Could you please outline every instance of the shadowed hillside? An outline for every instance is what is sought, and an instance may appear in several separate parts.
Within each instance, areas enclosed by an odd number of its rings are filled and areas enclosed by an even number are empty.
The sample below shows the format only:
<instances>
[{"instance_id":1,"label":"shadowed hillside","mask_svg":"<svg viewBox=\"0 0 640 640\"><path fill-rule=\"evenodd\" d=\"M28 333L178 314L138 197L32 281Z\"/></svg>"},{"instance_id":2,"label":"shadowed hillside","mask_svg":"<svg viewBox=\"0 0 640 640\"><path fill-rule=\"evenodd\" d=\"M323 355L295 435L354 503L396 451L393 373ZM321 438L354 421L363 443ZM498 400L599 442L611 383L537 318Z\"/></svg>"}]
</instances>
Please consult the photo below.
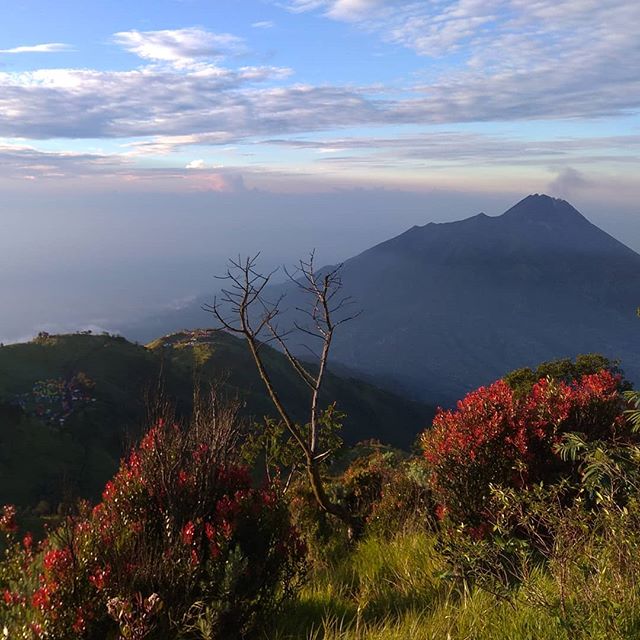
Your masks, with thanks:
<instances>
[{"instance_id":1,"label":"shadowed hillside","mask_svg":"<svg viewBox=\"0 0 640 640\"><path fill-rule=\"evenodd\" d=\"M30 343L0 347L0 501L34 505L42 499L55 506L65 491L88 497L95 496L116 468L119 458L145 425L145 396L153 395L161 377L168 394L182 411L189 409L195 380L205 383L223 380L226 391L245 400L245 415L258 419L273 412L245 346L240 340L226 334L203 331L189 331L162 337L146 347L109 335L78 335L42 336ZM360 381L331 375L327 378L323 402L327 404L335 400L341 410L347 413L342 436L349 443L375 438L408 448L418 431L428 423L433 414L431 408L404 400ZM304 420L305 390L289 369L284 356L265 346L266 362L298 420Z\"/></svg>"}]
</instances>

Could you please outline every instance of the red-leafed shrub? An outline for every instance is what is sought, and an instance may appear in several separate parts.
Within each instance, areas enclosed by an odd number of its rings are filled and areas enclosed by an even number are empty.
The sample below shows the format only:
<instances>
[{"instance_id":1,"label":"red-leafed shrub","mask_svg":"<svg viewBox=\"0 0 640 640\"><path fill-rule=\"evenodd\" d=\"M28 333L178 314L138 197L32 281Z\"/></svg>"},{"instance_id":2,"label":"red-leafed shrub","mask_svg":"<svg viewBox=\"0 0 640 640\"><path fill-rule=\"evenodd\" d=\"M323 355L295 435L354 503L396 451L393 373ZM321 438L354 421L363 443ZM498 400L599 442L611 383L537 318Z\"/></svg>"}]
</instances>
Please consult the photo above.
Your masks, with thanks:
<instances>
[{"instance_id":1,"label":"red-leafed shrub","mask_svg":"<svg viewBox=\"0 0 640 640\"><path fill-rule=\"evenodd\" d=\"M439 516L479 525L484 519L483 513L491 484L515 487L523 487L538 481L548 482L573 471L573 467L560 459L555 450L563 434L570 432L581 432L587 440L615 438L623 427L624 403L619 390L620 378L605 369L569 383L548 378L540 379L525 395L517 395L505 381L501 380L472 392L459 402L455 410L440 410L433 422L433 427L423 433L421 442L426 460L429 465L432 489L439 504Z\"/></svg>"},{"instance_id":2,"label":"red-leafed shrub","mask_svg":"<svg viewBox=\"0 0 640 640\"><path fill-rule=\"evenodd\" d=\"M53 533L35 551L30 545L15 545L0 568L0 620L7 619L10 638L103 639L108 637L137 638L193 637L198 638L240 638L251 632L259 621L290 593L303 562L304 550L289 520L287 507L274 490L253 488L248 472L229 459L229 452L216 440L221 430L197 424L184 428L160 421L143 439L104 490L102 501L92 510L88 506ZM5 510L3 518L12 527L12 512Z\"/></svg>"}]
</instances>

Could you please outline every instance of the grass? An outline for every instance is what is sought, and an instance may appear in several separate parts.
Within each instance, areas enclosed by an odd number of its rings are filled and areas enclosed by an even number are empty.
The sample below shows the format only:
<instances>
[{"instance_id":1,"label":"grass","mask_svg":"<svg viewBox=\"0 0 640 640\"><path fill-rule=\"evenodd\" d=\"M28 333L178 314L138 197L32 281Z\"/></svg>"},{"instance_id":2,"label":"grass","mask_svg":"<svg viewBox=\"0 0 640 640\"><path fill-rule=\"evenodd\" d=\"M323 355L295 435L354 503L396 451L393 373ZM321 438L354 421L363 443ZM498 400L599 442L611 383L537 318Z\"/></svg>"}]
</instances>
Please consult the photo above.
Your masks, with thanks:
<instances>
[{"instance_id":1,"label":"grass","mask_svg":"<svg viewBox=\"0 0 640 640\"><path fill-rule=\"evenodd\" d=\"M548 604L558 603L559 595L556 577L546 570L535 570L527 583L508 600L478 589L464 587L444 577L447 567L435 548L436 540L433 534L414 533L387 540L372 538L364 540L347 556L324 567L313 570L297 601L290 603L277 620L275 628L264 636L272 640L597 640L640 637L637 616L637 593L630 593L614 604L618 613L612 620L598 610L590 615L579 592L569 594L569 617L562 617L559 608ZM579 622L570 617L575 614L581 616Z\"/></svg>"}]
</instances>

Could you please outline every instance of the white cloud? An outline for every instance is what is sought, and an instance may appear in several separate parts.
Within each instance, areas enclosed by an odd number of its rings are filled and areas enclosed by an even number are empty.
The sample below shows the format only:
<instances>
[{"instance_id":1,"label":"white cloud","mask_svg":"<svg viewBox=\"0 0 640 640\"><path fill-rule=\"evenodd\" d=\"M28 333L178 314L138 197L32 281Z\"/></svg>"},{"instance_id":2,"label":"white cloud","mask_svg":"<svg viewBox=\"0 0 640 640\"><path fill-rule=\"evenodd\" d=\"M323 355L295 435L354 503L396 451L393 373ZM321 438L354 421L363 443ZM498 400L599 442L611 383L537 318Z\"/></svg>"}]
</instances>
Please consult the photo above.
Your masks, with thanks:
<instances>
[{"instance_id":1,"label":"white cloud","mask_svg":"<svg viewBox=\"0 0 640 640\"><path fill-rule=\"evenodd\" d=\"M335 0L327 10L327 15L335 19L351 21L364 19L373 11L377 10L384 5L384 0Z\"/></svg>"},{"instance_id":2,"label":"white cloud","mask_svg":"<svg viewBox=\"0 0 640 640\"><path fill-rule=\"evenodd\" d=\"M148 66L137 70L113 72L82 69L57 69L18 73L0 72L0 136L38 139L57 138L114 138L145 137L174 138L181 145L186 136L199 136L204 143L228 143L248 136L319 129L371 120L375 115L373 106L363 94L350 88L297 85L282 87L259 87L263 81L280 81L288 75L288 70L274 67L244 67L234 70L215 67L179 69ZM336 105L340 105L339 116L336 123Z\"/></svg>"},{"instance_id":3,"label":"white cloud","mask_svg":"<svg viewBox=\"0 0 640 640\"><path fill-rule=\"evenodd\" d=\"M531 52L543 55L553 50L558 52L566 45L585 47L608 41L616 41L618 46L631 37L637 44L638 32L635 27L640 16L640 4L624 0L535 0L339 0L290 0L286 7L295 12L319 11L331 19L356 22L389 42L403 45L422 55L437 57L455 51L464 50L471 56L478 55L504 59L504 67L511 67L513 60L527 60ZM500 43L512 41L520 45L501 50Z\"/></svg>"},{"instance_id":4,"label":"white cloud","mask_svg":"<svg viewBox=\"0 0 640 640\"><path fill-rule=\"evenodd\" d=\"M326 8L327 4L327 0L290 0L290 2L284 5L286 8L295 13L300 13L308 11L311 11L322 8ZM281 4L278 1L277 4Z\"/></svg>"},{"instance_id":5,"label":"white cloud","mask_svg":"<svg viewBox=\"0 0 640 640\"><path fill-rule=\"evenodd\" d=\"M31 180L42 179L57 179L70 177L85 176L108 175L117 173L129 164L129 160L124 156L66 151L43 151L27 145L9 144L0 143L0 173L2 177L11 179L16 178Z\"/></svg>"},{"instance_id":6,"label":"white cloud","mask_svg":"<svg viewBox=\"0 0 640 640\"><path fill-rule=\"evenodd\" d=\"M288 8L293 11L316 11L335 20L351 21L390 44L400 45L433 60L423 69L424 82L415 88L415 99L399 104L399 116L404 115L408 121L432 121L436 122L585 117L620 114L640 107L640 72L636 62L640 44L640 3L621 0L431 0L289 0Z\"/></svg>"},{"instance_id":7,"label":"white cloud","mask_svg":"<svg viewBox=\"0 0 640 640\"><path fill-rule=\"evenodd\" d=\"M253 28L262 29L270 29L274 27L275 27L275 22L270 20L265 20L267 21L260 21L252 23L251 25Z\"/></svg>"},{"instance_id":8,"label":"white cloud","mask_svg":"<svg viewBox=\"0 0 640 640\"><path fill-rule=\"evenodd\" d=\"M125 144L130 150L125 155L130 157L141 156L149 156L168 155L173 152L180 150L186 147L197 145L224 145L236 139L232 132L221 131L210 133L184 135L154 136Z\"/></svg>"},{"instance_id":9,"label":"white cloud","mask_svg":"<svg viewBox=\"0 0 640 640\"><path fill-rule=\"evenodd\" d=\"M402 2L398 3L389 3L388 0L290 0L285 6L290 12L299 13L318 10L322 10L323 14L336 20L355 21L370 17L372 11L384 8L386 4L402 4Z\"/></svg>"},{"instance_id":10,"label":"white cloud","mask_svg":"<svg viewBox=\"0 0 640 640\"><path fill-rule=\"evenodd\" d=\"M156 190L173 189L178 185L184 190L231 192L245 191L244 176L282 175L272 169L258 165L251 167L225 166L221 164L206 163L203 159L195 159L182 168L139 166L129 153L86 153L71 151L45 151L32 146L0 142L0 183L4 189L8 184L16 189L20 181L47 183L72 181L91 185L102 184L120 188L153 185Z\"/></svg>"},{"instance_id":11,"label":"white cloud","mask_svg":"<svg viewBox=\"0 0 640 640\"><path fill-rule=\"evenodd\" d=\"M45 44L27 45L19 46L12 48L0 50L0 54L10 54L33 53L50 53L63 52L72 50L72 46L62 43L43 43Z\"/></svg>"},{"instance_id":12,"label":"white cloud","mask_svg":"<svg viewBox=\"0 0 640 640\"><path fill-rule=\"evenodd\" d=\"M288 189L328 188L375 176L378 184L393 184L393 175L402 176L414 187L424 181L448 180L452 186L459 179L473 180L477 170L500 167L515 171L517 175L539 175L536 187L570 199L593 189L595 184L616 178L629 192L629 184L636 183L633 168L640 163L640 135L584 138L572 137L539 139L534 142L523 138L451 131L390 137L332 137L321 140L301 137L288 138L269 138L252 143L254 157L250 165L242 165L240 158L230 156L228 164L212 164L199 157L177 168L146 166L130 153L109 154L45 151L22 145L0 144L0 183L16 189L19 182L45 184L75 181L79 184L111 186L124 189L145 189L151 186L157 190L242 192L245 188L244 179L248 180L251 189L258 185ZM286 164L278 166L271 161L273 145L318 154L314 162L305 161L292 170ZM197 136L177 138L156 139L148 144L164 145L162 153L201 143ZM602 179L602 164L610 168L610 178ZM555 178L549 182L549 173Z\"/></svg>"},{"instance_id":13,"label":"white cloud","mask_svg":"<svg viewBox=\"0 0 640 640\"><path fill-rule=\"evenodd\" d=\"M145 32L134 30L116 33L113 37L115 42L127 50L146 60L166 62L178 66L187 66L195 63L219 59L230 53L237 53L244 50L244 42L241 38L225 33L213 33L196 27L173 30L149 31Z\"/></svg>"},{"instance_id":14,"label":"white cloud","mask_svg":"<svg viewBox=\"0 0 640 640\"><path fill-rule=\"evenodd\" d=\"M150 65L128 71L102 71L87 69L44 69L28 72L0 72L0 136L36 139L61 138L148 138L138 143L135 151L153 153L191 144L227 144L253 136L272 136L357 126L522 120L540 118L588 118L629 112L640 107L640 79L635 65L630 61L616 65L606 64L591 52L587 52L554 71L552 62L526 73L518 71L497 73L492 78L466 71L413 87L406 97L383 97L367 87L295 85L286 81L291 70L274 67L243 67L232 69L212 65L183 67Z\"/></svg>"}]
</instances>

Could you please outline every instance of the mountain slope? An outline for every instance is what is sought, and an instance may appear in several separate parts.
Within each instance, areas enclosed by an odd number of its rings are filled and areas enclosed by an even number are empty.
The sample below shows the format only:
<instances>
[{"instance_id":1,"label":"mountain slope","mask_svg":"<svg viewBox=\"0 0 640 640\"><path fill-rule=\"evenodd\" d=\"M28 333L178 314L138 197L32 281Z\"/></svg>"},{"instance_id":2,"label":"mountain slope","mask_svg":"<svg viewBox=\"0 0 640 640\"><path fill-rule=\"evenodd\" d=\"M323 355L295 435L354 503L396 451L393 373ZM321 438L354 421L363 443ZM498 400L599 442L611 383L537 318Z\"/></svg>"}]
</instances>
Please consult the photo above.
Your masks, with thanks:
<instances>
[{"instance_id":1,"label":"mountain slope","mask_svg":"<svg viewBox=\"0 0 640 640\"><path fill-rule=\"evenodd\" d=\"M457 222L416 227L345 262L342 271L345 293L354 297L363 313L355 320L342 326L333 348L334 364L342 365L419 398L442 403L452 402L468 390L496 379L514 368L587 352L600 352L612 358L619 358L632 379L640 378L640 323L634 315L640 300L640 256L589 222L567 202L542 195L529 196L497 218L482 214ZM287 307L294 308L302 303L296 291L289 285Z\"/></svg>"},{"instance_id":2,"label":"mountain slope","mask_svg":"<svg viewBox=\"0 0 640 640\"><path fill-rule=\"evenodd\" d=\"M156 388L161 375L169 396L175 399L180 410L189 409L195 377L203 383L223 380L225 389L246 401L245 413L257 419L273 413L246 348L240 340L224 333L190 331L163 337L144 347L110 335L82 335L44 336L30 343L0 347L0 504L11 502L32 506L42 499L55 506L65 491L87 497L94 497L113 473L122 454L145 426L145 395ZM433 408L403 399L358 380L332 375L328 376L322 401L325 405L335 400L341 410L347 413L342 434L346 442L353 443L363 439L376 438L406 448L433 416ZM306 390L289 369L284 356L265 346L265 360L295 417L304 420Z\"/></svg>"}]
</instances>

